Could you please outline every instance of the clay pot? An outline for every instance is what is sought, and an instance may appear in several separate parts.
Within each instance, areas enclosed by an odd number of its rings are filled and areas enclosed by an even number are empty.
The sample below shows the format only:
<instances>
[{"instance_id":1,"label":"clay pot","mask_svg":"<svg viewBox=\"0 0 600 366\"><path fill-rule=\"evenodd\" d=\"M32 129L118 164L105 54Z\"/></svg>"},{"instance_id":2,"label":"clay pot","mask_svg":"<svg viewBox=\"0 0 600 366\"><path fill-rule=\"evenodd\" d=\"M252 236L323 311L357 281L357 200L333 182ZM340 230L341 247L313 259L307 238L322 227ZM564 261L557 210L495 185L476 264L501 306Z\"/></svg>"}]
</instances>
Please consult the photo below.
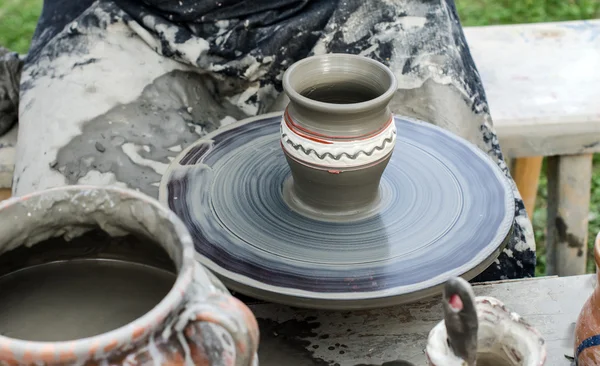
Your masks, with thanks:
<instances>
[{"instance_id":1,"label":"clay pot","mask_svg":"<svg viewBox=\"0 0 600 366\"><path fill-rule=\"evenodd\" d=\"M396 128L393 117L388 105L397 88L397 82L393 73L384 65L367 57L345 54L328 54L306 58L292 65L283 75L283 87L290 100L281 122L281 144L292 173L292 179L287 182L284 188L284 198L290 207L301 213L321 219L341 220L363 217L376 210L379 196L379 185L382 174L392 154L396 138Z\"/></svg>"},{"instance_id":2,"label":"clay pot","mask_svg":"<svg viewBox=\"0 0 600 366\"><path fill-rule=\"evenodd\" d=\"M578 366L594 366L600 364L600 335L600 290L598 286L595 286L594 291L584 305L581 311L576 324L575 332L574 355ZM600 268L600 233L596 236L594 250L594 257L596 265L596 272L597 280L600 279L600 271L597 269Z\"/></svg>"},{"instance_id":3,"label":"clay pot","mask_svg":"<svg viewBox=\"0 0 600 366\"><path fill-rule=\"evenodd\" d=\"M517 314L507 309L500 300L490 297L478 297L474 300L478 321L476 358L476 366L539 366L544 365L546 356L545 342L537 330L527 323ZM444 366L454 366L475 365L473 362L467 362L462 358L457 356L450 347L448 339L448 334L445 321L441 321L430 331L426 351L429 365ZM468 299L462 299L465 304Z\"/></svg>"},{"instance_id":4,"label":"clay pot","mask_svg":"<svg viewBox=\"0 0 600 366\"><path fill-rule=\"evenodd\" d=\"M181 221L171 212L149 197L131 190L103 187L73 186L48 190L4 201L0 205L0 356L0 364L14 365L39 364L61 364L212 365L251 365L257 363L258 328L255 318L244 304L230 295L220 282L195 261L191 236Z\"/></svg>"}]
</instances>

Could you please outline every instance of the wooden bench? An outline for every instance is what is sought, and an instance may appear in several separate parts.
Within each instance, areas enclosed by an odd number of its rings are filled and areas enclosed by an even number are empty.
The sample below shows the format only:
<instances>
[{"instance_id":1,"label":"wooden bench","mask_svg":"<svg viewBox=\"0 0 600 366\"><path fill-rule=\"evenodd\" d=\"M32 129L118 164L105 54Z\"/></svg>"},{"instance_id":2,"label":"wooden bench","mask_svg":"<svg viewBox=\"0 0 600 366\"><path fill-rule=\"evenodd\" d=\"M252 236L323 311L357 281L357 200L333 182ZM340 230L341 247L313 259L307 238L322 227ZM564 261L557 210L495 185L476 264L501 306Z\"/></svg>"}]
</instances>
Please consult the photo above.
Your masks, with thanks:
<instances>
[{"instance_id":1,"label":"wooden bench","mask_svg":"<svg viewBox=\"0 0 600 366\"><path fill-rule=\"evenodd\" d=\"M529 213L532 217L543 156L547 156L548 202L547 229L547 273L562 275L584 274L586 269L588 221L592 167L592 154L600 150L600 20L466 28L465 34L483 81L500 144L505 155L515 159L512 172Z\"/></svg>"},{"instance_id":2,"label":"wooden bench","mask_svg":"<svg viewBox=\"0 0 600 366\"><path fill-rule=\"evenodd\" d=\"M485 87L495 125L503 151L508 158L514 158L513 175L525 202L528 212L532 215L543 156L548 156L548 209L547 262L548 274L569 275L585 273L587 233L590 192L592 153L600 151L600 32L600 20L465 28L465 34ZM0 188L10 188L15 151L16 129L0 139Z\"/></svg>"},{"instance_id":3,"label":"wooden bench","mask_svg":"<svg viewBox=\"0 0 600 366\"><path fill-rule=\"evenodd\" d=\"M403 365L392 361L407 360L418 366L426 365L425 348L429 331L443 318L440 297L430 300L408 305L381 309L346 312L296 309L281 305L262 303L250 304L250 308L258 319L261 332L259 356L261 366L297 366L320 365L362 366L375 365L388 366ZM546 366L567 366L571 363L564 356L573 356L574 324L584 303L592 292L595 285L595 274L566 277L548 277L474 285L474 291L477 296L490 296L498 298L511 310L517 313L540 331L546 342L548 352Z\"/></svg>"}]
</instances>

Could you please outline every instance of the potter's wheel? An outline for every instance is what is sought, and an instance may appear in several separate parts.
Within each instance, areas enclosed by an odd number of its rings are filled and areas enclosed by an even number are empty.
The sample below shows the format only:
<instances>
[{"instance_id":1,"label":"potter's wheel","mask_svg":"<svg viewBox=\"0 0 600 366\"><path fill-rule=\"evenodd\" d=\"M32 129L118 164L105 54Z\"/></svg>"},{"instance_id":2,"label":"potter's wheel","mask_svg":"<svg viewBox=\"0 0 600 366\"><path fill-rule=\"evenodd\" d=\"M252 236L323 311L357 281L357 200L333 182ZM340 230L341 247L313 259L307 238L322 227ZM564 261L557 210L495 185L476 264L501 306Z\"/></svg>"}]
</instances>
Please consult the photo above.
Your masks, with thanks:
<instances>
[{"instance_id":1,"label":"potter's wheel","mask_svg":"<svg viewBox=\"0 0 600 366\"><path fill-rule=\"evenodd\" d=\"M194 238L198 260L214 272L232 289L257 298L299 306L344 309L385 306L419 299L437 292L440 285L452 276L474 277L490 265L503 248L511 229L514 216L514 199L510 185L498 167L475 146L433 125L396 117L397 135L395 150L381 180L381 202L374 216L351 222L318 221L293 212L282 199L282 188L290 172L280 145L280 114L269 114L230 125L206 136L181 153L172 163L161 183L160 199L184 221Z\"/></svg>"}]
</instances>

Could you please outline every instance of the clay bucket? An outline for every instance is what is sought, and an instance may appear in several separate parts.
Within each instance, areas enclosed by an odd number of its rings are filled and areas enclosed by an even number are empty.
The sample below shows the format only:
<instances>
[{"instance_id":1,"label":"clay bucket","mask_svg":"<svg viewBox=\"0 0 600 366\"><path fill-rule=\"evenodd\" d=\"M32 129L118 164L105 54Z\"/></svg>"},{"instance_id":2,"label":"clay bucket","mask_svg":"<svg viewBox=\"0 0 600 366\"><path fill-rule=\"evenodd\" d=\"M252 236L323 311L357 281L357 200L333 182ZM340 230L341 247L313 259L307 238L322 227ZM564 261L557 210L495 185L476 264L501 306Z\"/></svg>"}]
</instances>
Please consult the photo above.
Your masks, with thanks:
<instances>
[{"instance_id":1,"label":"clay bucket","mask_svg":"<svg viewBox=\"0 0 600 366\"><path fill-rule=\"evenodd\" d=\"M283 75L283 88L290 100L281 122L281 144L293 177L284 185L284 199L291 208L305 215L319 219L340 220L362 218L378 210L380 180L394 149L396 138L396 128L389 103L397 89L397 81L391 70L377 61L361 56L346 54L328 54L306 58L295 63Z\"/></svg>"},{"instance_id":2,"label":"clay bucket","mask_svg":"<svg viewBox=\"0 0 600 366\"><path fill-rule=\"evenodd\" d=\"M491 297L476 297L475 302L479 324L477 336L477 366L539 366L544 365L546 358L545 342L538 331L526 322L517 314L507 309L501 301ZM455 355L447 342L447 333L445 322L441 321L430 332L426 349L429 365L442 366L461 366L468 365L465 361Z\"/></svg>"},{"instance_id":3,"label":"clay bucket","mask_svg":"<svg viewBox=\"0 0 600 366\"><path fill-rule=\"evenodd\" d=\"M176 216L153 199L132 190L83 186L72 186L52 189L5 201L0 204L0 355L0 364L98 364L175 365L194 364L251 365L257 363L258 330L256 320L245 305L230 295L222 285L194 260L194 250L191 236L183 224Z\"/></svg>"},{"instance_id":4,"label":"clay bucket","mask_svg":"<svg viewBox=\"0 0 600 366\"><path fill-rule=\"evenodd\" d=\"M596 271L597 283L593 292L584 305L579 315L576 325L575 331L574 354L577 366L594 366L600 364L600 289L597 284L600 283L600 233L596 236L594 250L594 257L596 265Z\"/></svg>"}]
</instances>

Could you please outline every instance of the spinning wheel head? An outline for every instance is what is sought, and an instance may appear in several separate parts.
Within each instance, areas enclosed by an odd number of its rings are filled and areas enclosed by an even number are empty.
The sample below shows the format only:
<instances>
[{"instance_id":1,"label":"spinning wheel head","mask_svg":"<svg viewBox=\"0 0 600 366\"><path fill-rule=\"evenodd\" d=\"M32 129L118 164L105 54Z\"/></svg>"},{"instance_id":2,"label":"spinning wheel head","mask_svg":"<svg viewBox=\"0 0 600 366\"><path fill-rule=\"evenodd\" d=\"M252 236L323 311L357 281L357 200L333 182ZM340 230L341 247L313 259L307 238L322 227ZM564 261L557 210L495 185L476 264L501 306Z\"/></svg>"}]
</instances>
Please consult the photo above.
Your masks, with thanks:
<instances>
[{"instance_id":1,"label":"spinning wheel head","mask_svg":"<svg viewBox=\"0 0 600 366\"><path fill-rule=\"evenodd\" d=\"M456 277L472 278L490 265L501 251L511 231L515 208L511 186L499 168L476 147L431 124L395 117L394 123L398 132L394 151L380 180L377 212L363 218L338 221L312 217L292 209L285 201L284 188L292 174L280 145L281 114L272 114L230 125L206 137L188 148L171 164L161 183L160 200L183 220L193 236L199 261L213 271L232 289L250 296L303 307L344 309L378 307L413 301L438 293L448 278Z\"/></svg>"},{"instance_id":2,"label":"spinning wheel head","mask_svg":"<svg viewBox=\"0 0 600 366\"><path fill-rule=\"evenodd\" d=\"M478 148L446 131L427 123L393 116L387 106L397 87L394 75L382 64L361 56L332 54L307 58L293 65L284 75L283 85L291 101L284 114L265 115L228 126L208 135L184 151L172 162L161 183L160 200L181 217L194 237L199 261L215 272L232 288L247 295L297 306L347 309L385 306L418 299L436 293L447 279L458 276L473 277L491 264L505 244L514 219L514 199L511 187L501 170Z\"/></svg>"}]
</instances>

